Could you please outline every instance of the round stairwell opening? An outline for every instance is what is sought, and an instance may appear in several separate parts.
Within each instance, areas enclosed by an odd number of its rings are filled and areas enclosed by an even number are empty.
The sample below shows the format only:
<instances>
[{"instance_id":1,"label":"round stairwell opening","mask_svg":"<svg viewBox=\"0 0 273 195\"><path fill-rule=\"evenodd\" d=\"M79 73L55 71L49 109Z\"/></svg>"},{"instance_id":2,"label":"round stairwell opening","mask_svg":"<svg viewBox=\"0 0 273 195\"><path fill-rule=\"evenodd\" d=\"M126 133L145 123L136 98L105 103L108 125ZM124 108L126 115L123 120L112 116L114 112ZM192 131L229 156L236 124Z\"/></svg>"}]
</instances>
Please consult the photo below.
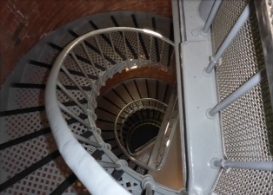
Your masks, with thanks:
<instances>
[{"instance_id":1,"label":"round stairwell opening","mask_svg":"<svg viewBox=\"0 0 273 195\"><path fill-rule=\"evenodd\" d=\"M158 134L164 114L156 110L148 109L142 109L132 114L124 123L123 129L123 133L124 143L126 143L128 152L133 155L139 152L149 146L154 144L154 142Z\"/></svg>"},{"instance_id":2,"label":"round stairwell opening","mask_svg":"<svg viewBox=\"0 0 273 195\"><path fill-rule=\"evenodd\" d=\"M129 146L128 146L131 153L134 153L138 151L143 147L149 143L156 138L157 135L159 130L159 127L156 126L151 124L143 124L134 129L133 131L128 139Z\"/></svg>"},{"instance_id":3,"label":"round stairwell opening","mask_svg":"<svg viewBox=\"0 0 273 195\"><path fill-rule=\"evenodd\" d=\"M150 173L156 181L162 184L175 187L165 179L171 180L175 177L177 181L181 181L181 168L179 163L175 163L172 161L179 159L179 153L174 152L176 148L180 148L180 141L169 141L169 122L173 120L169 117L173 117L172 113L169 109L167 115L165 114L169 103L176 102L173 98L173 92L175 88L174 83L163 79L165 77L155 78L150 78L152 71L160 74L165 71L149 68L150 72L143 69L142 74L136 76L135 72L139 71L138 69L116 74L108 81L106 86L101 92L97 99L97 107L95 111L97 117L96 124L102 131L102 136L104 140L111 144L116 151L116 155L130 162L129 166L138 173ZM170 156L175 156L175 159L167 158L166 163L162 161L165 149L160 146L154 147L158 136L165 139L160 141L160 145L171 146L175 148L170 149ZM175 132L174 140L180 138L178 130ZM154 149L157 155L152 156ZM123 80L125 74L128 79ZM169 166L173 166L172 170L169 169ZM159 147L162 153L159 153ZM159 131L162 134L159 136Z\"/></svg>"}]
</instances>

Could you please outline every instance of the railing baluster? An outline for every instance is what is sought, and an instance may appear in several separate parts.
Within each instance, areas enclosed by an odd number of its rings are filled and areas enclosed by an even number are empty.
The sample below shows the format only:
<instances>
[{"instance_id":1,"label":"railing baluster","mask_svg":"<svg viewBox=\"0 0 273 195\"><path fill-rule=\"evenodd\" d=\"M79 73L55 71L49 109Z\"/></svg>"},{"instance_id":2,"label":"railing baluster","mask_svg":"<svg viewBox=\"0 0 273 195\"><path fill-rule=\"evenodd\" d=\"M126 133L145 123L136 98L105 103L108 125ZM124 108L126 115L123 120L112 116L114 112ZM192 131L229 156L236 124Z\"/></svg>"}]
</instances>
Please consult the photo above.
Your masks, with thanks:
<instances>
[{"instance_id":1,"label":"railing baluster","mask_svg":"<svg viewBox=\"0 0 273 195\"><path fill-rule=\"evenodd\" d=\"M140 66L140 51L139 38L139 33L135 33L137 34L137 45L138 55L137 53L138 57L138 69Z\"/></svg>"},{"instance_id":2,"label":"railing baluster","mask_svg":"<svg viewBox=\"0 0 273 195\"><path fill-rule=\"evenodd\" d=\"M99 43L97 36L94 36L97 46L98 47L102 58L104 62L104 64L107 70L109 69L108 65L103 52Z\"/></svg>"},{"instance_id":3,"label":"railing baluster","mask_svg":"<svg viewBox=\"0 0 273 195\"><path fill-rule=\"evenodd\" d=\"M87 112L87 108L86 108L71 94L58 80L57 82L57 86L60 87L61 90L73 101L86 113Z\"/></svg>"},{"instance_id":4,"label":"railing baluster","mask_svg":"<svg viewBox=\"0 0 273 195\"><path fill-rule=\"evenodd\" d=\"M73 118L77 120L77 121L85 126L89 129L93 129L91 128L96 126L92 126L84 121L76 115L62 104L63 103L58 102L58 104L61 109L62 110L72 117ZM95 138L98 141L96 142L100 142L102 141L102 137L101 139L100 135L98 135L96 131L90 131L94 133L93 134Z\"/></svg>"},{"instance_id":5,"label":"railing baluster","mask_svg":"<svg viewBox=\"0 0 273 195\"><path fill-rule=\"evenodd\" d=\"M266 69L264 69L262 70L256 74L230 95L218 104L208 112L209 117L211 117L231 104L239 98L246 93L251 89L258 84L265 78L266 78Z\"/></svg>"},{"instance_id":6,"label":"railing baluster","mask_svg":"<svg viewBox=\"0 0 273 195\"><path fill-rule=\"evenodd\" d=\"M72 117L73 118L75 119L82 124L88 128L91 128L91 126L76 115L70 110L61 103L59 101L58 104L61 109L62 110Z\"/></svg>"},{"instance_id":7,"label":"railing baluster","mask_svg":"<svg viewBox=\"0 0 273 195\"><path fill-rule=\"evenodd\" d=\"M99 148L103 147L101 145L95 142L84 137L80 135L78 135L74 133L73 132L74 137L78 140L84 143L89 144L95 147Z\"/></svg>"},{"instance_id":8,"label":"railing baluster","mask_svg":"<svg viewBox=\"0 0 273 195\"><path fill-rule=\"evenodd\" d=\"M94 125L95 126L96 125L95 120L94 118L93 120L92 114L93 114L91 110L89 109L87 109L88 117L89 123L90 125Z\"/></svg>"},{"instance_id":9,"label":"railing baluster","mask_svg":"<svg viewBox=\"0 0 273 195\"><path fill-rule=\"evenodd\" d=\"M146 191L145 195L153 195L152 189L152 185L149 183L147 183L146 186Z\"/></svg>"},{"instance_id":10,"label":"railing baluster","mask_svg":"<svg viewBox=\"0 0 273 195\"><path fill-rule=\"evenodd\" d=\"M97 76L100 83L103 85L103 82L99 73L92 59L91 58L91 57L85 45L86 44L81 43L82 46L85 52L88 57L88 58L92 65L94 70L95 70ZM92 83L93 85L94 87L94 83Z\"/></svg>"},{"instance_id":11,"label":"railing baluster","mask_svg":"<svg viewBox=\"0 0 273 195\"><path fill-rule=\"evenodd\" d=\"M163 52L165 43L166 42L162 41L162 45L160 55L160 59L158 68L160 71L161 67L162 60Z\"/></svg>"},{"instance_id":12,"label":"railing baluster","mask_svg":"<svg viewBox=\"0 0 273 195\"><path fill-rule=\"evenodd\" d=\"M113 42L112 35L111 33L108 33L109 35L111 46L115 57L116 56L118 56L116 52L115 47ZM118 58L119 57L117 57L117 58Z\"/></svg>"},{"instance_id":13,"label":"railing baluster","mask_svg":"<svg viewBox=\"0 0 273 195\"><path fill-rule=\"evenodd\" d=\"M129 60L128 53L126 45L125 34L123 30L122 33L123 39L125 51L126 52L127 64L127 68L131 68L129 66Z\"/></svg>"},{"instance_id":14,"label":"railing baluster","mask_svg":"<svg viewBox=\"0 0 273 195\"><path fill-rule=\"evenodd\" d=\"M205 36L208 33L209 29L210 28L213 21L215 17L220 5L221 5L222 1L223 0L216 0L214 3L209 15L207 20L202 30L202 32Z\"/></svg>"},{"instance_id":15,"label":"railing baluster","mask_svg":"<svg viewBox=\"0 0 273 195\"><path fill-rule=\"evenodd\" d=\"M212 58L208 66L205 70L206 75L207 74L210 74L222 56L230 44L236 36L239 31L245 23L249 17L251 9L251 7L249 3L244 9L240 16L225 39L220 47Z\"/></svg>"},{"instance_id":16,"label":"railing baluster","mask_svg":"<svg viewBox=\"0 0 273 195\"><path fill-rule=\"evenodd\" d=\"M221 167L229 169L228 168L246 169L260 170L265 171L273 171L273 161L234 161L228 160L212 159L211 163L210 163L212 167L217 168L221 168Z\"/></svg>"},{"instance_id":17,"label":"railing baluster","mask_svg":"<svg viewBox=\"0 0 273 195\"><path fill-rule=\"evenodd\" d=\"M152 57L152 48L153 38L154 37L150 36L150 40L149 51L149 63L151 66L151 62L153 61L151 61L152 59L151 55Z\"/></svg>"},{"instance_id":18,"label":"railing baluster","mask_svg":"<svg viewBox=\"0 0 273 195\"><path fill-rule=\"evenodd\" d=\"M88 95L87 94L77 82L72 76L67 69L63 66L61 66L61 68L66 74L69 78L79 89L87 100L88 100Z\"/></svg>"},{"instance_id":19,"label":"railing baluster","mask_svg":"<svg viewBox=\"0 0 273 195\"><path fill-rule=\"evenodd\" d=\"M77 65L86 78L90 86L91 88L93 84L91 80L88 76L78 60L73 51L70 52L70 53Z\"/></svg>"}]
</instances>

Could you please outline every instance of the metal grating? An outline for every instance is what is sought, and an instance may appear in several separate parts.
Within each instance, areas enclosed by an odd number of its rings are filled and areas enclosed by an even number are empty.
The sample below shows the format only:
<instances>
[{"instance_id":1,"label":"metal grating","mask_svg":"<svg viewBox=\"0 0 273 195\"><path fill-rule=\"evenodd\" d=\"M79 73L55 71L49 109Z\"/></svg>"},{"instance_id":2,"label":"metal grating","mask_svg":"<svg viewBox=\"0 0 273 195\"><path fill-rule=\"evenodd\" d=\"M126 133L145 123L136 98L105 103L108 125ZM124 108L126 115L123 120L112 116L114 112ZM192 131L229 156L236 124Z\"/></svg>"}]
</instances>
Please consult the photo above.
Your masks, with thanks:
<instances>
[{"instance_id":1,"label":"metal grating","mask_svg":"<svg viewBox=\"0 0 273 195\"><path fill-rule=\"evenodd\" d=\"M110 45L106 42L102 36L97 36L98 40L100 44L104 54L115 61L117 63L123 62L122 61L121 57L116 53L115 53L114 54L114 49L113 51L112 45ZM104 34L109 41L110 39L110 35L108 34ZM107 63L110 65L112 64ZM115 49L115 51L115 52L117 51Z\"/></svg>"},{"instance_id":2,"label":"metal grating","mask_svg":"<svg viewBox=\"0 0 273 195\"><path fill-rule=\"evenodd\" d=\"M60 72L58 76L58 79L61 84L65 85L76 86L67 76L65 73ZM89 86L89 84L86 78L82 76L78 76L74 75L71 74L71 75L77 83L81 86Z\"/></svg>"},{"instance_id":3,"label":"metal grating","mask_svg":"<svg viewBox=\"0 0 273 195\"><path fill-rule=\"evenodd\" d=\"M253 170L245 169L231 169L230 171L226 172L226 170L222 170L219 177L216 188L214 190L215 193L221 195L238 194L256 194L273 194L273 176L272 172L268 171Z\"/></svg>"},{"instance_id":4,"label":"metal grating","mask_svg":"<svg viewBox=\"0 0 273 195\"><path fill-rule=\"evenodd\" d=\"M34 163L40 160L44 157L57 149L54 138L53 138L52 134L48 135L43 135L36 138L12 147L10 147L0 151L0 155L1 169L5 173L0 173L7 176L6 177L2 178L4 182L5 181L12 177L16 174L22 171L33 164Z\"/></svg>"},{"instance_id":5,"label":"metal grating","mask_svg":"<svg viewBox=\"0 0 273 195\"><path fill-rule=\"evenodd\" d=\"M71 174L71 170L69 168L65 163L62 157L59 157L45 165L31 174L15 184L11 187L6 190L5 190L3 194L10 194L17 195L21 194L25 195L32 194L42 194L40 195L50 194L53 190L59 186L61 182L62 182ZM66 190L63 194L67 195L82 194L86 194L87 191L81 183L76 182Z\"/></svg>"},{"instance_id":6,"label":"metal grating","mask_svg":"<svg viewBox=\"0 0 273 195\"><path fill-rule=\"evenodd\" d=\"M272 111L267 109L270 97L268 91L268 86L267 81L265 81L255 87L242 97L221 112L222 124L226 154L228 158L236 160L266 160L273 159L272 150L270 151L270 147L272 149L273 139L270 140L270 136L272 139L273 123L272 117L273 119ZM220 101L224 99L255 74L264 67L264 63L259 33L255 14L253 13L249 20L245 24L231 44L223 56L221 66L217 67L217 76Z\"/></svg>"},{"instance_id":7,"label":"metal grating","mask_svg":"<svg viewBox=\"0 0 273 195\"><path fill-rule=\"evenodd\" d=\"M16 109L27 108L31 107L42 106L45 104L44 95L44 90L39 89L25 88L13 88L14 94L13 94L15 97L14 101L12 105L10 105L9 109Z\"/></svg>"},{"instance_id":8,"label":"metal grating","mask_svg":"<svg viewBox=\"0 0 273 195\"><path fill-rule=\"evenodd\" d=\"M262 161L273 160L273 117L267 79L262 82L221 112L221 118L224 147L225 154L228 159L238 161ZM264 67L264 62L262 48L255 10L253 10L252 14L230 45L222 58L222 64L216 68L219 96L219 101L223 100ZM217 194L272 194L273 179L273 173L264 171L254 170L249 170L233 169L229 171L221 171L219 178L213 191ZM221 44L245 6L247 1L244 0L236 1L225 0L220 7L212 28L214 52L218 49Z\"/></svg>"},{"instance_id":9,"label":"metal grating","mask_svg":"<svg viewBox=\"0 0 273 195\"><path fill-rule=\"evenodd\" d=\"M56 58L59 53L59 51L55 49L54 49L48 45L45 45L39 57L39 61L42 62L49 64L53 64L54 63ZM29 75L27 73L25 74ZM27 71L27 69L25 70Z\"/></svg>"},{"instance_id":10,"label":"metal grating","mask_svg":"<svg viewBox=\"0 0 273 195\"><path fill-rule=\"evenodd\" d=\"M248 1L249 0L223 0L218 10L218 12L213 22L212 27L213 47L213 53L215 53L218 49L225 38L228 34L240 15L242 11L246 5Z\"/></svg>"},{"instance_id":11,"label":"metal grating","mask_svg":"<svg viewBox=\"0 0 273 195\"><path fill-rule=\"evenodd\" d=\"M27 69L28 71L24 74L28 74L32 76L23 76L22 81L20 82L24 83L28 83L41 84L46 84L48 76L49 76L50 70L50 69L45 68L32 65L27 65Z\"/></svg>"},{"instance_id":12,"label":"metal grating","mask_svg":"<svg viewBox=\"0 0 273 195\"><path fill-rule=\"evenodd\" d=\"M47 119L46 114L43 110L42 112L34 112L9 116L3 117L4 125L7 136L8 134L9 140L5 140L7 141L12 140L17 138L34 132L38 130L43 128L48 127L48 123Z\"/></svg>"}]
</instances>

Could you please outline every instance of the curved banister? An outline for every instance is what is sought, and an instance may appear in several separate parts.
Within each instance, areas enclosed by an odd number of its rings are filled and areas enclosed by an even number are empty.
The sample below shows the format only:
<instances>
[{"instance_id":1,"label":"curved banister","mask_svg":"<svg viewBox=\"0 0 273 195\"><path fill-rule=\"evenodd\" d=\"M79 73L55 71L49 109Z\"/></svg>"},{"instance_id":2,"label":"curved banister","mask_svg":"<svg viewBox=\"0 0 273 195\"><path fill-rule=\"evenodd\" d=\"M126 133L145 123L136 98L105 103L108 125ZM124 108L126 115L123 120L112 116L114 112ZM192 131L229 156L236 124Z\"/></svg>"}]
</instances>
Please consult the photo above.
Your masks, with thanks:
<instances>
[{"instance_id":1,"label":"curved banister","mask_svg":"<svg viewBox=\"0 0 273 195\"><path fill-rule=\"evenodd\" d=\"M130 194L126 190L115 181L100 165L80 144L71 131L62 114L57 95L57 88L58 76L61 69L65 71L63 64L65 59L70 55L74 56L72 50L88 38L102 34L122 31L123 35L127 32L132 32L146 34L159 39L174 47L174 43L168 39L157 33L149 30L124 27L114 27L93 31L79 37L66 46L58 56L51 70L46 87L45 104L48 120L59 150L65 161L91 194L98 195L104 194L105 195L116 194L125 195ZM97 144L101 145L98 150L102 150L114 163L121 165L116 167L118 167L133 177L141 182L143 188L145 188L147 182L144 182L147 177L139 174L129 168L126 163L116 157L111 151L109 145L104 142L100 135L100 130L94 126L94 122L97 118L92 110L96 104L96 100L90 97L98 95L99 89L103 84L101 77L97 75L99 77L96 83L90 83L90 86L93 90L87 95L83 92L88 101L88 107L90 108L85 111L88 116L90 127L87 129L92 132ZM175 194L180 193L155 183L154 191L163 192L166 194ZM125 67L121 63L121 66L115 65L113 72L120 71ZM105 79L109 78L109 75L105 74L101 76ZM111 70L108 66L106 72ZM78 134L76 138L81 139Z\"/></svg>"}]
</instances>

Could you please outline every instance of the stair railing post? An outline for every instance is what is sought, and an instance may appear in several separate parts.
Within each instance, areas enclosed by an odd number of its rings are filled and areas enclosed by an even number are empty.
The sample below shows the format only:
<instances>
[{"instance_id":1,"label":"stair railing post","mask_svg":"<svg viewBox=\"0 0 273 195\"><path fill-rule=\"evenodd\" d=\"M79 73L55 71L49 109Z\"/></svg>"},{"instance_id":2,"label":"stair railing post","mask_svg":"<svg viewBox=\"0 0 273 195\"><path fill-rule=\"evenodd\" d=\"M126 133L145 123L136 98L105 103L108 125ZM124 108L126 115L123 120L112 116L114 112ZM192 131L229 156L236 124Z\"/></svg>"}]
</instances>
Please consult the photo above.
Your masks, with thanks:
<instances>
[{"instance_id":1,"label":"stair railing post","mask_svg":"<svg viewBox=\"0 0 273 195\"><path fill-rule=\"evenodd\" d=\"M126 32L122 31L122 35L124 44L125 51L126 53L127 67L129 69L130 69L129 62L128 52L126 44L125 33Z\"/></svg>"},{"instance_id":2,"label":"stair railing post","mask_svg":"<svg viewBox=\"0 0 273 195\"><path fill-rule=\"evenodd\" d=\"M154 37L150 36L150 40L149 49L149 62L150 66L152 62L152 56L151 58L152 54L152 48L153 38Z\"/></svg>"},{"instance_id":3,"label":"stair railing post","mask_svg":"<svg viewBox=\"0 0 273 195\"><path fill-rule=\"evenodd\" d=\"M87 113L87 108L82 105L68 90L58 81L57 80L57 85L66 95L80 107L84 112L85 113Z\"/></svg>"},{"instance_id":4,"label":"stair railing post","mask_svg":"<svg viewBox=\"0 0 273 195\"><path fill-rule=\"evenodd\" d=\"M102 50L98 39L97 36L94 36L97 46L98 47L102 58L105 66L108 71L109 69L109 67L105 58L104 54Z\"/></svg>"},{"instance_id":5,"label":"stair railing post","mask_svg":"<svg viewBox=\"0 0 273 195\"><path fill-rule=\"evenodd\" d=\"M231 168L242 169L262 170L263 171L273 171L273 161L236 161L220 159L212 159L210 163L211 167L216 168L223 168L227 169Z\"/></svg>"},{"instance_id":6,"label":"stair railing post","mask_svg":"<svg viewBox=\"0 0 273 195\"><path fill-rule=\"evenodd\" d=\"M102 80L100 75L92 59L91 58L91 57L85 45L86 44L81 43L82 46L90 62L91 63L94 70L96 74L101 85L105 84L104 83ZM94 87L94 81L92 84L92 87ZM98 95L98 92L97 93Z\"/></svg>"},{"instance_id":7,"label":"stair railing post","mask_svg":"<svg viewBox=\"0 0 273 195\"><path fill-rule=\"evenodd\" d=\"M258 84L265 78L266 78L266 69L263 69L260 71L251 78L246 82L230 95L223 100L214 107L208 111L207 115L209 116L207 117L212 117L217 113L225 108L231 104L243 95L247 93L247 92Z\"/></svg>"},{"instance_id":8,"label":"stair railing post","mask_svg":"<svg viewBox=\"0 0 273 195\"><path fill-rule=\"evenodd\" d=\"M86 72L81 65L74 53L74 52L71 51L70 53L77 65L86 78L91 88L92 86L92 81L91 80L86 73Z\"/></svg>"},{"instance_id":9,"label":"stair railing post","mask_svg":"<svg viewBox=\"0 0 273 195\"><path fill-rule=\"evenodd\" d=\"M214 3L209 15L205 24L201 32L202 33L205 35L207 34L209 30L216 15L220 5L221 5L222 1L223 0L216 0Z\"/></svg>"},{"instance_id":10,"label":"stair railing post","mask_svg":"<svg viewBox=\"0 0 273 195\"><path fill-rule=\"evenodd\" d=\"M86 99L87 101L88 99L88 95L78 83L69 72L62 64L61 68L72 82L77 86Z\"/></svg>"},{"instance_id":11,"label":"stair railing post","mask_svg":"<svg viewBox=\"0 0 273 195\"><path fill-rule=\"evenodd\" d=\"M160 59L158 67L159 70L161 70L161 66L163 53L165 43L163 40L162 43L160 55Z\"/></svg>"},{"instance_id":12,"label":"stair railing post","mask_svg":"<svg viewBox=\"0 0 273 195\"><path fill-rule=\"evenodd\" d=\"M137 31L136 35L137 33L137 50L138 54L137 52L138 60L138 68L140 68L140 47L139 38L139 34Z\"/></svg>"},{"instance_id":13,"label":"stair railing post","mask_svg":"<svg viewBox=\"0 0 273 195\"><path fill-rule=\"evenodd\" d=\"M244 9L243 11L236 22L227 36L220 47L214 55L211 60L209 64L205 70L205 74L210 74L220 59L230 44L236 36L237 34L243 26L249 17L250 15L251 9L250 2Z\"/></svg>"}]
</instances>

